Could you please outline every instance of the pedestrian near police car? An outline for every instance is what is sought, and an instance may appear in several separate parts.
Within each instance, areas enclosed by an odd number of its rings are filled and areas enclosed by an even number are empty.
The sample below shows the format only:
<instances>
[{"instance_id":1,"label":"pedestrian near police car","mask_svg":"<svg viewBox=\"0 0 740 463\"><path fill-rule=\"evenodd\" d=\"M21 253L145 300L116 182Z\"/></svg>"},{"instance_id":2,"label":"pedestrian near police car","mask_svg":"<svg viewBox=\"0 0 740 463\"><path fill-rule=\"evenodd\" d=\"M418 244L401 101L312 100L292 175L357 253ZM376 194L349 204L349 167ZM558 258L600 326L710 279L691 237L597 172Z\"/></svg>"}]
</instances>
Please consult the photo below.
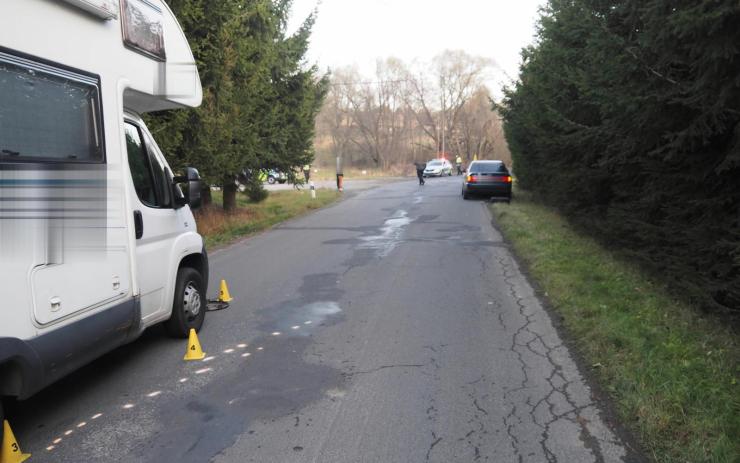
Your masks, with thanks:
<instances>
[{"instance_id":1,"label":"pedestrian near police car","mask_svg":"<svg viewBox=\"0 0 740 463\"><path fill-rule=\"evenodd\" d=\"M457 170L457 175L462 175L463 171L462 167L462 163L463 161L460 155L457 155L455 161L456 166Z\"/></svg>"},{"instance_id":2,"label":"pedestrian near police car","mask_svg":"<svg viewBox=\"0 0 740 463\"><path fill-rule=\"evenodd\" d=\"M415 164L417 175L419 181L419 185L423 185L425 184L424 177L424 171L426 168L426 163L424 162L417 162L413 163Z\"/></svg>"}]
</instances>

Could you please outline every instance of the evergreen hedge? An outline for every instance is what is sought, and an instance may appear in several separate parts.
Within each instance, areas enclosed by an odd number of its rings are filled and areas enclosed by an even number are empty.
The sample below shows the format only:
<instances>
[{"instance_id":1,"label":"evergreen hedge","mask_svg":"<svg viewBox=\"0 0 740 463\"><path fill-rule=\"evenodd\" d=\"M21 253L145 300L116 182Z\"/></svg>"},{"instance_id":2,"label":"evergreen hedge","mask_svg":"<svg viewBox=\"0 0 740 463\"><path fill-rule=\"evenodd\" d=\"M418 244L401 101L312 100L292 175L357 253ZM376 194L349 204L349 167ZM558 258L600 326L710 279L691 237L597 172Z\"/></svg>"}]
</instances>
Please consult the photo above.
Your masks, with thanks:
<instances>
[{"instance_id":1,"label":"evergreen hedge","mask_svg":"<svg viewBox=\"0 0 740 463\"><path fill-rule=\"evenodd\" d=\"M536 44L524 50L519 82L508 88L501 108L519 185L560 209L584 229L640 261L666 278L669 283L706 307L740 310L740 3L736 0L551 0L541 13Z\"/></svg>"}]
</instances>

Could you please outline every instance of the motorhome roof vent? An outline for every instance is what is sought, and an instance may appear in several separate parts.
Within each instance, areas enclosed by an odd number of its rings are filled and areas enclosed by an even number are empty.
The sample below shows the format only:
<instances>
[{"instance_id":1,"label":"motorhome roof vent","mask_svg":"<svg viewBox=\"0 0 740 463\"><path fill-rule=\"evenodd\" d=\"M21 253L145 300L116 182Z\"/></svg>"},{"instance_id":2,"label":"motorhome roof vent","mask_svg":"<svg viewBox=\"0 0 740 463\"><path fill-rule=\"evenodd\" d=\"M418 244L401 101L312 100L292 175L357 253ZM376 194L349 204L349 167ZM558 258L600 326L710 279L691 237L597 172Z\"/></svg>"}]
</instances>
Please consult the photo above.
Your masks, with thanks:
<instances>
[{"instance_id":1,"label":"motorhome roof vent","mask_svg":"<svg viewBox=\"0 0 740 463\"><path fill-rule=\"evenodd\" d=\"M102 19L109 20L118 18L119 6L119 0L62 0L77 7L89 12Z\"/></svg>"}]
</instances>

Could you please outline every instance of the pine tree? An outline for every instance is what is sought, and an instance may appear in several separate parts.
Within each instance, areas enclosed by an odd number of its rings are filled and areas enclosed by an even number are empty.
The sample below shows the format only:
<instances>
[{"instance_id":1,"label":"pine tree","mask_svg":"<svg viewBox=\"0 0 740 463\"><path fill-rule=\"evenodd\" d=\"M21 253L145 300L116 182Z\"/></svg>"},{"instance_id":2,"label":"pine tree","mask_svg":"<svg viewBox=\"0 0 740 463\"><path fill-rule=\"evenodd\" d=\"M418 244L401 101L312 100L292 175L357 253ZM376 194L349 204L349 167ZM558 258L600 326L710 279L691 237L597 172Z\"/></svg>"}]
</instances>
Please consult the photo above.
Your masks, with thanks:
<instances>
[{"instance_id":1,"label":"pine tree","mask_svg":"<svg viewBox=\"0 0 740 463\"><path fill-rule=\"evenodd\" d=\"M288 36L286 30L291 1L285 0L168 0L169 4L181 24L190 43L198 66L204 95L202 106L194 110L165 112L148 116L148 121L161 147L173 165L179 167L190 165L198 167L207 184L222 186L224 210L236 208L236 177L245 170L253 173L250 181L258 183L258 170L275 168L290 174L291 180L296 181L293 171L298 166L311 162L314 120L326 91L326 79L318 77L317 68L304 65L314 15L310 16L295 34Z\"/></svg>"},{"instance_id":2,"label":"pine tree","mask_svg":"<svg viewBox=\"0 0 740 463\"><path fill-rule=\"evenodd\" d=\"M607 243L640 260L694 300L712 307L740 309L740 202L740 92L740 4L733 0L551 0L542 16L536 45L524 50L519 82L507 91L502 112L520 186L532 190Z\"/></svg>"}]
</instances>

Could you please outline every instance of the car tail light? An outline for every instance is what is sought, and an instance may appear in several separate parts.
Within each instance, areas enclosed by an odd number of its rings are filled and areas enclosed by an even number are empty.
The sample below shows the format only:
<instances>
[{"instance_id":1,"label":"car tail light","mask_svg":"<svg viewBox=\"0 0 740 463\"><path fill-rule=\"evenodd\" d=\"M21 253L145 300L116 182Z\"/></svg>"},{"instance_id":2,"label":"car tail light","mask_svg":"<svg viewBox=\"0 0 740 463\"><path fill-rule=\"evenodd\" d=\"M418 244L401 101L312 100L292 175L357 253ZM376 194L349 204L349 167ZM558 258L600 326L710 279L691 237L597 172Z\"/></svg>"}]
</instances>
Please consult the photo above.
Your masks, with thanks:
<instances>
[{"instance_id":1,"label":"car tail light","mask_svg":"<svg viewBox=\"0 0 740 463\"><path fill-rule=\"evenodd\" d=\"M511 183L512 181L512 177L507 175L508 176L503 177L503 181L506 183Z\"/></svg>"},{"instance_id":2,"label":"car tail light","mask_svg":"<svg viewBox=\"0 0 740 463\"><path fill-rule=\"evenodd\" d=\"M467 180L468 183L473 183L475 182L475 178L474 175L468 175L466 180Z\"/></svg>"}]
</instances>

